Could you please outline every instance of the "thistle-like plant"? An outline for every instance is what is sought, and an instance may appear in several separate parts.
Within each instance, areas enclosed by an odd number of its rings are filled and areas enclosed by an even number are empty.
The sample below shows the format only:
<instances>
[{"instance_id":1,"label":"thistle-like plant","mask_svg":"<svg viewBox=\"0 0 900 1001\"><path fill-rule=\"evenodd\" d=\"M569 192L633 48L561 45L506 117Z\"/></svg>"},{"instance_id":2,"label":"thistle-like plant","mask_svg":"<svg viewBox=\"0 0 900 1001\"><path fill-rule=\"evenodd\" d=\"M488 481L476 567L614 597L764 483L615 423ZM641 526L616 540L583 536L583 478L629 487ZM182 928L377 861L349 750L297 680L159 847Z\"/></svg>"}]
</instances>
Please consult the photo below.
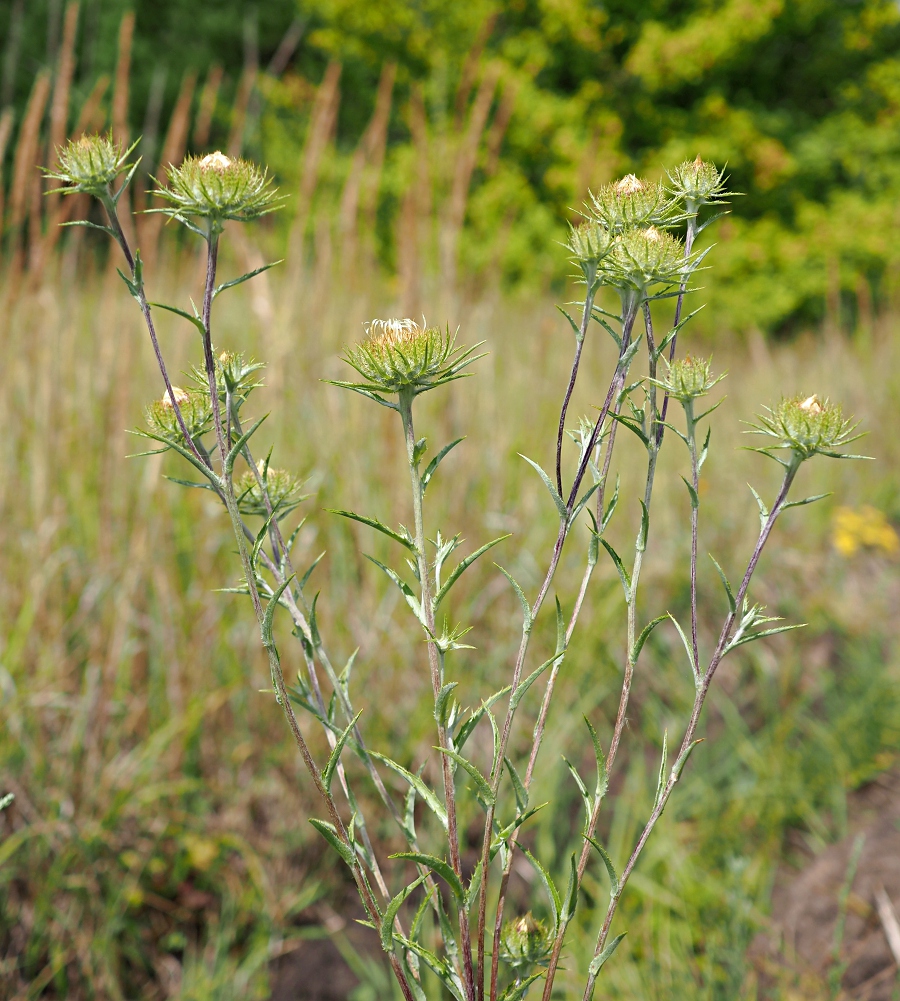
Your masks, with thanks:
<instances>
[{"instance_id":1,"label":"thistle-like plant","mask_svg":"<svg viewBox=\"0 0 900 1001\"><path fill-rule=\"evenodd\" d=\"M364 381L335 383L395 411L410 481L411 530L356 511L334 511L388 537L406 561L398 567L372 560L400 592L424 643L421 648L431 685L435 746L432 770L369 748L355 708L351 657L341 671L335 666L306 587L317 563L298 574L291 561L296 529L285 538L281 526L302 500L300 479L253 454L264 418L244 422L243 411L259 384L260 364L244 360L240 344L225 352L212 342L212 306L218 294L259 272L217 284L218 244L225 218L247 221L276 206L277 194L259 169L212 155L170 170L165 211L203 238L208 252L202 310L165 305L199 331L202 354L189 391L171 385L157 339L139 255L131 251L118 219L116 180L127 168L123 152L102 137L91 137L61 151L57 178L100 199L129 269L122 277L143 313L166 388L161 400L148 406L145 439L188 462L200 479L180 482L212 491L228 511L244 574L235 592L249 595L269 662L272 689L326 814L310 821L349 870L405 1001L451 996L458 1001L520 1001L533 987L548 1001L591 861L605 871L611 891L585 978L584 1001L625 934L612 929L631 874L699 740L698 728L708 691L722 659L737 647L787 629L750 599L750 583L767 541L784 511L819 498L787 499L801 464L819 454L842 458L856 428L836 406L815 396L784 399L751 427L768 441L758 449L781 463L785 475L770 507L757 493L761 528L737 588L717 562L727 608L715 646L703 651L698 630L697 565L701 471L710 450L710 431L700 432L718 404L696 409L718 382L707 359L674 357L689 280L704 256L692 250L703 210L725 198L722 172L700 160L674 169L668 190L629 176L592 197L592 217L569 236L583 289L580 323L563 310L575 334L575 351L557 431L555 476L528 458L546 489L558 529L541 584L531 596L503 569L522 610L521 636L503 689L482 692L454 661L469 627L449 617L456 583L473 563L507 537L489 540L460 558L461 538L431 527L425 499L444 459L461 439L444 444L429 458L427 437L417 435L416 397L467 375L476 349L459 347L448 330L403 319L373 321L344 357ZM565 890L544 864L521 845L522 831L543 805L532 802L531 789L555 688L602 554L621 585L626 611L621 688L614 725L605 733L585 716L586 737L595 753L596 771L589 779L569 766L585 807L580 839L567 863ZM610 791L643 648L652 632L666 624L681 640L695 699L672 756L664 734L656 795L642 831L628 857L616 861L598 839L598 822ZM664 612L648 621L639 616L638 599L645 554L652 543L654 490L660 450L675 437L686 444L691 536L689 625ZM567 409L585 347L594 348L598 327L612 336L619 350L595 417L569 433L576 446L573 462L562 462ZM621 500L609 477L623 437L638 450L646 471L632 556L619 555L606 536ZM589 528L581 583L571 603L555 598L556 641L553 655L535 664L531 638L553 588L559 561L579 521ZM507 916L509 878L517 858L533 868L544 896L540 921L528 913ZM364 801L354 790L362 771L406 848L389 856L371 840ZM273 629L275 614L288 616L299 643L296 683L287 683ZM475 869L463 867L460 815L479 812L482 833ZM321 726L331 750L326 760L316 761L307 738L307 725ZM526 757L513 761L526 705L535 718ZM618 291L622 309L616 317L595 307L602 286ZM659 338L653 326L674 296L674 316ZM683 427L666 420L670 399L684 411ZM469 739L481 727L488 736L486 757ZM683 223L684 241L667 231Z\"/></svg>"}]
</instances>

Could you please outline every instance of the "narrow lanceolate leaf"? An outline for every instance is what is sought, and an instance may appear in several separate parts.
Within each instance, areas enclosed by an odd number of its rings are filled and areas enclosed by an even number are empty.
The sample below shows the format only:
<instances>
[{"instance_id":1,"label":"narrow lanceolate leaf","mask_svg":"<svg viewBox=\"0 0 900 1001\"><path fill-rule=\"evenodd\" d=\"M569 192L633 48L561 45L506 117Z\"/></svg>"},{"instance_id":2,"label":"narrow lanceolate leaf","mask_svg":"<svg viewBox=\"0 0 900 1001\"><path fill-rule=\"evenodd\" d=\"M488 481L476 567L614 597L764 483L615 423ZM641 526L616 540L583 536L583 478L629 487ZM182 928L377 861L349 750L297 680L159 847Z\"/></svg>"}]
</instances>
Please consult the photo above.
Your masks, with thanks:
<instances>
[{"instance_id":1,"label":"narrow lanceolate leaf","mask_svg":"<svg viewBox=\"0 0 900 1001\"><path fill-rule=\"evenodd\" d=\"M284 261L281 260L264 265L250 272L246 273L235 279L223 283L217 286L213 293L213 298L225 290L233 287L247 281L256 276L283 262Z\"/></svg>"},{"instance_id":2,"label":"narrow lanceolate leaf","mask_svg":"<svg viewBox=\"0 0 900 1001\"><path fill-rule=\"evenodd\" d=\"M781 510L785 510L789 508L807 505L828 497L832 495L833 491L811 496L800 500L788 501L782 505Z\"/></svg>"},{"instance_id":3,"label":"narrow lanceolate leaf","mask_svg":"<svg viewBox=\"0 0 900 1001\"><path fill-rule=\"evenodd\" d=\"M245 447L251 438L266 419L268 415L263 415L250 426L237 440L226 457L224 465L226 473L230 475L233 469L234 463Z\"/></svg>"},{"instance_id":4,"label":"narrow lanceolate leaf","mask_svg":"<svg viewBox=\"0 0 900 1001\"><path fill-rule=\"evenodd\" d=\"M465 1001L466 996L459 976L449 963L445 961L413 939L406 939L399 935L395 934L395 941L399 942L404 949L412 952L421 959L440 980L451 996L457 1001Z\"/></svg>"},{"instance_id":5,"label":"narrow lanceolate leaf","mask_svg":"<svg viewBox=\"0 0 900 1001\"><path fill-rule=\"evenodd\" d=\"M731 613L736 613L736 600L730 584L726 575L720 565L710 553L709 555L719 575L726 593Z\"/></svg>"},{"instance_id":6,"label":"narrow lanceolate leaf","mask_svg":"<svg viewBox=\"0 0 900 1001\"><path fill-rule=\"evenodd\" d=\"M272 514L267 518L256 536L250 555L250 559L251 567L256 570L258 560L260 551L265 543L272 524L276 517L276 513L274 510Z\"/></svg>"},{"instance_id":7,"label":"narrow lanceolate leaf","mask_svg":"<svg viewBox=\"0 0 900 1001\"><path fill-rule=\"evenodd\" d=\"M569 519L569 526L574 525L578 518L581 512L594 494L599 489L600 483L598 482L592 485L584 494L576 504Z\"/></svg>"},{"instance_id":8,"label":"narrow lanceolate leaf","mask_svg":"<svg viewBox=\"0 0 900 1001\"><path fill-rule=\"evenodd\" d=\"M353 520L373 528L395 541L399 543L415 555L415 545L413 541L408 535L403 535L387 527L377 519L340 509L325 509L329 513Z\"/></svg>"},{"instance_id":9,"label":"narrow lanceolate leaf","mask_svg":"<svg viewBox=\"0 0 900 1001\"><path fill-rule=\"evenodd\" d=\"M552 879L547 871L535 857L525 848L519 845L524 855L534 868L545 887L550 901L554 931L559 931L562 907L559 893Z\"/></svg>"},{"instance_id":10,"label":"narrow lanceolate leaf","mask_svg":"<svg viewBox=\"0 0 900 1001\"><path fill-rule=\"evenodd\" d=\"M523 813L527 810L529 801L529 794L514 765L510 759L505 756L504 763L513 785L518 812Z\"/></svg>"},{"instance_id":11,"label":"narrow lanceolate leaf","mask_svg":"<svg viewBox=\"0 0 900 1001\"><path fill-rule=\"evenodd\" d=\"M601 535L604 533L613 515L618 503L619 495L619 487L620 483L619 478L617 474L616 482L613 495L608 504L601 520L599 531Z\"/></svg>"},{"instance_id":12,"label":"narrow lanceolate leaf","mask_svg":"<svg viewBox=\"0 0 900 1001\"><path fill-rule=\"evenodd\" d=\"M698 458L698 472L701 470L708 456L711 433L711 428L708 428L703 445ZM701 416L705 416L716 408L714 407ZM700 420L699 416L696 420Z\"/></svg>"},{"instance_id":13,"label":"narrow lanceolate leaf","mask_svg":"<svg viewBox=\"0 0 900 1001\"><path fill-rule=\"evenodd\" d=\"M642 511L641 520L641 524L637 541L636 548L638 552L645 552L649 534L649 510L643 500L640 501Z\"/></svg>"},{"instance_id":14,"label":"narrow lanceolate leaf","mask_svg":"<svg viewBox=\"0 0 900 1001\"><path fill-rule=\"evenodd\" d=\"M679 623L671 613L667 613L667 617L672 621L676 628L681 639L688 656L695 682L699 679L699 669L694 659L692 647Z\"/></svg>"},{"instance_id":15,"label":"narrow lanceolate leaf","mask_svg":"<svg viewBox=\"0 0 900 1001\"><path fill-rule=\"evenodd\" d=\"M292 574L283 581L275 591L270 599L267 603L261 628L262 641L264 646L268 648L272 646L274 642L272 629L273 625L274 614L284 592L296 575Z\"/></svg>"},{"instance_id":16,"label":"narrow lanceolate leaf","mask_svg":"<svg viewBox=\"0 0 900 1001\"><path fill-rule=\"evenodd\" d=\"M390 855L390 859L405 859L427 867L447 883L454 895L459 907L464 906L466 897L462 883L450 865L445 861L421 852L404 852Z\"/></svg>"},{"instance_id":17,"label":"narrow lanceolate leaf","mask_svg":"<svg viewBox=\"0 0 900 1001\"><path fill-rule=\"evenodd\" d=\"M664 736L660 766L658 776L658 781L654 804L654 810L659 806L667 780L666 771L668 751L667 736L667 729Z\"/></svg>"},{"instance_id":18,"label":"narrow lanceolate leaf","mask_svg":"<svg viewBox=\"0 0 900 1001\"><path fill-rule=\"evenodd\" d=\"M600 739L594 727L586 715L583 718L590 734L595 754L597 774L597 779L595 793L595 799L598 800L605 795L608 784L608 775L605 755L603 751Z\"/></svg>"},{"instance_id":19,"label":"narrow lanceolate leaf","mask_svg":"<svg viewBox=\"0 0 900 1001\"><path fill-rule=\"evenodd\" d=\"M590 977L595 978L605 964L610 958L627 933L622 933L612 940L601 953L592 960L589 969L589 973Z\"/></svg>"},{"instance_id":20,"label":"narrow lanceolate leaf","mask_svg":"<svg viewBox=\"0 0 900 1001\"><path fill-rule=\"evenodd\" d=\"M406 887L391 900L384 914L381 924L380 933L382 947L386 953L392 951L394 931L393 926L400 908L413 891L426 879L424 874Z\"/></svg>"},{"instance_id":21,"label":"narrow lanceolate leaf","mask_svg":"<svg viewBox=\"0 0 900 1001\"><path fill-rule=\"evenodd\" d=\"M391 759L375 751L369 751L369 755L385 765L408 782L436 816L445 830L448 824L446 810L437 795L424 781L421 777L410 772Z\"/></svg>"},{"instance_id":22,"label":"narrow lanceolate leaf","mask_svg":"<svg viewBox=\"0 0 900 1001\"><path fill-rule=\"evenodd\" d=\"M498 700L510 692L510 688L507 686L491 696L479 707L472 711L469 718L461 725L454 741L455 748L459 753L481 719Z\"/></svg>"},{"instance_id":23,"label":"narrow lanceolate leaf","mask_svg":"<svg viewBox=\"0 0 900 1001\"><path fill-rule=\"evenodd\" d=\"M148 305L177 314L187 320L198 329L201 336L205 335L206 329L202 320L199 316L193 315L182 309L159 302L153 302Z\"/></svg>"},{"instance_id":24,"label":"narrow lanceolate leaf","mask_svg":"<svg viewBox=\"0 0 900 1001\"><path fill-rule=\"evenodd\" d=\"M761 531L764 529L769 517L769 510L755 489L748 484L749 488L755 499L759 508L759 512Z\"/></svg>"},{"instance_id":25,"label":"narrow lanceolate leaf","mask_svg":"<svg viewBox=\"0 0 900 1001\"><path fill-rule=\"evenodd\" d=\"M464 559L455 567L433 600L433 607L435 612L443 600L462 573L483 554L501 542L511 536L506 534L484 545Z\"/></svg>"},{"instance_id":26,"label":"narrow lanceolate leaf","mask_svg":"<svg viewBox=\"0 0 900 1001\"><path fill-rule=\"evenodd\" d=\"M610 881L610 897L616 897L619 891L619 878L612 860L608 852L598 841L591 837L585 835L586 840L595 848L605 865Z\"/></svg>"},{"instance_id":27,"label":"narrow lanceolate leaf","mask_svg":"<svg viewBox=\"0 0 900 1001\"><path fill-rule=\"evenodd\" d=\"M544 971L541 970L520 981L515 981L507 987L500 996L499 1001L521 1001L526 995L531 985L544 975Z\"/></svg>"},{"instance_id":28,"label":"narrow lanceolate leaf","mask_svg":"<svg viewBox=\"0 0 900 1001\"><path fill-rule=\"evenodd\" d=\"M586 813L586 823L589 822L593 809L593 801L589 795L585 784L574 765L563 755L563 760L570 772L577 786L582 797Z\"/></svg>"},{"instance_id":29,"label":"narrow lanceolate leaf","mask_svg":"<svg viewBox=\"0 0 900 1001\"><path fill-rule=\"evenodd\" d=\"M523 611L524 620L523 631L529 632L532 624L532 614L531 607L522 589L508 571L498 564L494 564L500 570L510 583L520 601Z\"/></svg>"},{"instance_id":30,"label":"narrow lanceolate leaf","mask_svg":"<svg viewBox=\"0 0 900 1001\"><path fill-rule=\"evenodd\" d=\"M15 795L12 793L8 793L0 797L0 812L8 807L13 803L15 799Z\"/></svg>"},{"instance_id":31,"label":"narrow lanceolate leaf","mask_svg":"<svg viewBox=\"0 0 900 1001\"><path fill-rule=\"evenodd\" d=\"M573 852L570 858L570 870L563 911L561 916L562 924L568 924L576 912L579 888L579 884L577 872L577 866L575 853Z\"/></svg>"},{"instance_id":32,"label":"narrow lanceolate leaf","mask_svg":"<svg viewBox=\"0 0 900 1001\"><path fill-rule=\"evenodd\" d=\"M619 575L625 596L626 602L630 600L631 581L629 576L620 557L614 548L609 544L605 538L601 538L600 541L612 559Z\"/></svg>"},{"instance_id":33,"label":"narrow lanceolate leaf","mask_svg":"<svg viewBox=\"0 0 900 1001\"><path fill-rule=\"evenodd\" d=\"M480 800L488 806L494 805L495 799L490 785L475 765L461 755L450 749L437 747L438 750L464 769L471 776L475 783L476 793Z\"/></svg>"},{"instance_id":34,"label":"narrow lanceolate leaf","mask_svg":"<svg viewBox=\"0 0 900 1001\"><path fill-rule=\"evenodd\" d=\"M678 781L682 771L687 761L695 746L702 742L706 738L700 738L691 742L681 753L672 768L672 777L674 781Z\"/></svg>"},{"instance_id":35,"label":"narrow lanceolate leaf","mask_svg":"<svg viewBox=\"0 0 900 1001\"><path fill-rule=\"evenodd\" d=\"M459 682L452 682L443 686L438 695L435 701L434 714L435 721L441 726L446 726L450 709L452 692L457 686Z\"/></svg>"},{"instance_id":36,"label":"narrow lanceolate leaf","mask_svg":"<svg viewBox=\"0 0 900 1001\"><path fill-rule=\"evenodd\" d=\"M635 665L643 646L650 635L657 625L669 618L668 614L663 614L654 619L646 625L638 637L632 650L631 657L631 663Z\"/></svg>"},{"instance_id":37,"label":"narrow lanceolate leaf","mask_svg":"<svg viewBox=\"0 0 900 1001\"><path fill-rule=\"evenodd\" d=\"M683 481L688 490L690 497L692 509L697 510L699 507L699 497L697 492L692 483L682 476Z\"/></svg>"},{"instance_id":38,"label":"narrow lanceolate leaf","mask_svg":"<svg viewBox=\"0 0 900 1001\"><path fill-rule=\"evenodd\" d=\"M540 675L552 665L564 658L565 654L565 649L563 651L546 661L536 669L525 679L520 683L512 694L510 700L510 710L515 711L521 700Z\"/></svg>"},{"instance_id":39,"label":"narrow lanceolate leaf","mask_svg":"<svg viewBox=\"0 0 900 1001\"><path fill-rule=\"evenodd\" d=\"M566 648L566 625L561 606L558 596L555 596L557 636L555 654L558 655L564 652Z\"/></svg>"},{"instance_id":40,"label":"narrow lanceolate leaf","mask_svg":"<svg viewBox=\"0 0 900 1001\"><path fill-rule=\"evenodd\" d=\"M773 628L740 636L736 641L732 641L726 648L726 652L755 640L806 627L807 623L799 623Z\"/></svg>"},{"instance_id":41,"label":"narrow lanceolate leaf","mask_svg":"<svg viewBox=\"0 0 900 1001\"><path fill-rule=\"evenodd\" d=\"M312 818L309 822L325 839L352 870L358 865L354 850L341 839L333 825L327 822Z\"/></svg>"},{"instance_id":42,"label":"narrow lanceolate leaf","mask_svg":"<svg viewBox=\"0 0 900 1001\"><path fill-rule=\"evenodd\" d=\"M422 489L424 493L436 472L441 462L449 453L452 449L465 440L465 437L461 437L444 446L430 462L422 476Z\"/></svg>"},{"instance_id":43,"label":"narrow lanceolate leaf","mask_svg":"<svg viewBox=\"0 0 900 1001\"><path fill-rule=\"evenodd\" d=\"M325 768L322 773L322 779L326 789L330 791L333 778L339 763L341 754L345 745L362 713L361 710L340 734L333 749Z\"/></svg>"},{"instance_id":44,"label":"narrow lanceolate leaf","mask_svg":"<svg viewBox=\"0 0 900 1001\"><path fill-rule=\"evenodd\" d=\"M560 518L563 521L567 521L569 516L565 503L557 491L555 486L546 473L538 464L526 456L519 453L521 457L533 467L538 473L545 485L553 500Z\"/></svg>"},{"instance_id":45,"label":"narrow lanceolate leaf","mask_svg":"<svg viewBox=\"0 0 900 1001\"><path fill-rule=\"evenodd\" d=\"M427 629L427 625L422 610L421 606L412 589L396 572L368 554L363 555L382 570L397 586L402 592L407 603L420 623Z\"/></svg>"},{"instance_id":46,"label":"narrow lanceolate leaf","mask_svg":"<svg viewBox=\"0 0 900 1001\"><path fill-rule=\"evenodd\" d=\"M649 439L640 426L635 420L623 416L610 411L609 417L616 421L625 427L637 436L645 446L649 446Z\"/></svg>"}]
</instances>

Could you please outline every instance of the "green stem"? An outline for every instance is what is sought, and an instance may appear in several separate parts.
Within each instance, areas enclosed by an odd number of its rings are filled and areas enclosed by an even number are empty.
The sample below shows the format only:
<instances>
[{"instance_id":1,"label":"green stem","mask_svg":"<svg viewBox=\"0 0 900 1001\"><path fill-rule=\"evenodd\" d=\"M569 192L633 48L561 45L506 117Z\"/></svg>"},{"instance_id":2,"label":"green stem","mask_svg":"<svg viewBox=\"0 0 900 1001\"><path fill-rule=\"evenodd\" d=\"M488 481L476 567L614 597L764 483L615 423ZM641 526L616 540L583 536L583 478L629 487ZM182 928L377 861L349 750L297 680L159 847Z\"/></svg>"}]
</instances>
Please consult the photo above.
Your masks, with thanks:
<instances>
[{"instance_id":1,"label":"green stem","mask_svg":"<svg viewBox=\"0 0 900 1001\"><path fill-rule=\"evenodd\" d=\"M415 394L412 389L404 389L398 393L398 407L402 423L412 490L416 560L420 586L421 608L428 637L428 656L433 695L436 700L443 685L443 672L438 650L434 642L435 628L431 574L427 558L423 508L424 491L416 453L416 442L412 411ZM444 724L439 721L437 725L448 827L448 843L451 866L459 879L463 879L457 819L453 765L449 756L442 751L452 750ZM457 909L463 958L463 981L468 1001L475 1000L475 982L471 944L471 937L467 910L464 904Z\"/></svg>"}]
</instances>

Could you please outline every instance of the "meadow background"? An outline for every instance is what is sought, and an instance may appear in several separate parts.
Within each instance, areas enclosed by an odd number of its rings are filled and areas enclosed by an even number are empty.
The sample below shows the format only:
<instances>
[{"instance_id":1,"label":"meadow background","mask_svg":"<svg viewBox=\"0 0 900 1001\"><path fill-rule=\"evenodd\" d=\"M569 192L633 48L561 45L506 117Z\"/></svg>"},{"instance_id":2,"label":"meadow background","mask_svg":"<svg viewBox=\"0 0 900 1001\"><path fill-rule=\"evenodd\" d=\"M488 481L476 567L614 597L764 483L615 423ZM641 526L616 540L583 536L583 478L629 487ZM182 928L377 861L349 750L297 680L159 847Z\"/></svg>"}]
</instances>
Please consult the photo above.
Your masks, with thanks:
<instances>
[{"instance_id":1,"label":"meadow background","mask_svg":"<svg viewBox=\"0 0 900 1001\"><path fill-rule=\"evenodd\" d=\"M773 612L810 625L734 656L722 669L696 756L630 886L620 924L630 932L602 981L603 997L639 999L837 998L842 955L814 967L759 960L779 884L854 831L858 792L892 774L900 747L898 341L900 306L900 8L885 0L744 0L598 4L575 0L361 5L350 0L129 4L112 0L8 0L0 10L0 457L0 790L17 796L0 818L0 994L5 998L391 998L377 952L354 953L352 894L307 822L314 801L271 699L249 607L212 589L233 584L238 572L223 513L160 476L183 474L169 459L128 459L146 402L161 394L148 343L103 242L57 225L90 209L49 194L36 169L66 137L109 127L123 141L143 135L134 209L150 205L151 174L187 153L220 149L267 163L290 203L279 217L227 235L224 267L234 274L284 256L287 263L233 292L218 316L218 343L269 363L256 411L268 411L278 463L309 478L301 549L309 562L322 551L320 615L337 651L359 649L357 691L367 691L366 732L404 761L427 753L428 682L410 671L418 647L391 628L403 612L359 549L379 554L379 542L323 512L337 506L407 520L403 459L391 417L318 381L341 376L340 351L373 315L420 315L459 327L462 340L488 342L475 376L428 401L422 422L433 441L466 434L433 501L436 522L474 542L511 530L497 558L533 587L555 531L537 480L514 455L522 450L547 466L572 345L553 305L573 297L562 240L588 190L631 170L659 177L663 166L698 154L725 165L740 196L719 229L690 346L730 372L705 483L702 547L726 558L732 577L755 532L755 504L743 483L772 487L765 461L742 450L742 420L786 392L829 394L864 421L871 464L814 463L803 471L805 492L835 491L824 503L787 515L755 586ZM563 812L535 826L543 857L563 859L577 838L577 794L561 762L586 750L572 721L583 710L608 729L617 687L622 611L617 579L601 568L554 708L535 796L563 798ZM620 791L602 832L617 858L648 810L662 730L683 717L690 689L670 638L656 635L642 661ZM465 663L482 691L503 677L518 627L507 587L489 565L468 571L460 615L476 625ZM660 473L671 503L660 513L642 606L648 617L687 606L688 507L675 450ZM199 248L151 216L138 216L135 236L150 264L150 298L185 303L201 284ZM589 412L612 355L596 337L572 413ZM574 992L594 936L585 907L559 993ZM181 320L159 318L160 331L176 372L189 364L192 342ZM723 609L712 565L701 574L707 639ZM354 969L341 993L325 994L322 970L341 953ZM573 545L558 585L562 597L576 585L581 555ZM633 504L622 505L613 540L633 535ZM640 469L622 463L622 498L633 499ZM834 910L840 886L822 891Z\"/></svg>"}]
</instances>

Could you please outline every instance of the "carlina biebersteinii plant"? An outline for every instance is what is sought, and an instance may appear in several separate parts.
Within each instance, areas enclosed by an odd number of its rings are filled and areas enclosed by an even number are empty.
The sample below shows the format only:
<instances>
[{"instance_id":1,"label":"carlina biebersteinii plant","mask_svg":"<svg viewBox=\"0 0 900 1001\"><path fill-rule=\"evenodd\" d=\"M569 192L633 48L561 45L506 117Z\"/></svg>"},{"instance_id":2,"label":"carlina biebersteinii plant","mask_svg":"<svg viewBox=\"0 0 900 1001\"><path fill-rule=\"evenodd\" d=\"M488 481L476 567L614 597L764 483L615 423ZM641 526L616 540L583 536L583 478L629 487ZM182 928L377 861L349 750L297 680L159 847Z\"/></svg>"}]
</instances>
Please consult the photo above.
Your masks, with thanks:
<instances>
[{"instance_id":1,"label":"carlina biebersteinii plant","mask_svg":"<svg viewBox=\"0 0 900 1001\"><path fill-rule=\"evenodd\" d=\"M425 501L443 459L462 439L445 444L426 462L428 443L414 428L416 397L470 374L477 347L463 347L448 329L404 319L374 320L344 358L361 380L334 383L397 412L409 474L413 528L392 528L370 515L336 510L386 536L400 549L410 573L372 560L400 591L422 637L432 691L436 771L398 761L367 746L352 695L352 658L340 669L333 660L306 588L316 563L298 575L290 557L296 532L286 535L282 525L302 500L300 479L252 454L264 418L244 420L244 406L258 385L259 363L246 360L238 344L224 351L213 342L212 311L219 294L259 272L217 283L217 250L225 219L249 221L279 206L278 196L263 170L217 153L172 167L158 193L166 213L201 237L207 244L207 273L201 311L161 305L187 319L199 333L200 360L190 390L172 386L158 342L139 254L129 247L117 214L122 191L134 174L127 153L106 137L82 137L60 151L54 176L67 192L85 191L99 198L128 268L121 275L144 316L166 390L149 408L143 437L183 458L228 510L244 576L236 591L250 597L270 667L272 689L326 814L310 822L347 866L405 999L419 1001L448 994L460 1001L517 1001L533 990L549 1001L588 865L594 860L608 875L610 891L582 995L590 1000L599 975L625 934L612 928L630 876L693 751L708 690L722 659L737 647L793 627L779 624L749 597L753 574L776 523L788 509L819 498L787 499L802 464L818 455L845 459L856 428L835 405L814 395L785 398L750 426L764 440L756 449L782 466L782 483L770 505L757 494L761 530L736 588L716 562L728 606L713 650L702 651L698 635L697 565L701 469L710 450L710 431L700 429L717 407L699 404L719 382L707 360L675 355L692 277L706 257L693 244L727 196L723 172L698 158L670 170L668 187L629 176L590 197L583 224L570 233L569 249L583 287L580 321L565 313L576 343L556 434L556 464L550 474L528 458L547 490L558 528L541 585L532 597L502 569L522 608L522 630L506 687L483 693L454 666L467 629L446 614L454 586L465 570L502 540L494 538L459 560L460 537L428 528ZM520 832L540 808L529 796L555 689L602 551L621 584L627 616L618 707L611 732L602 732L585 716L586 735L596 755L596 775L588 781L569 766L585 807L581 846L569 859L564 887L519 841ZM673 753L665 735L653 808L628 858L615 861L596 835L622 740L641 651L653 630L668 623L682 642L695 699ZM674 437L686 444L691 518L690 623L682 624L667 612L644 622L637 614L644 555L651 544L655 476L661 448ZM620 427L630 432L647 469L633 554L627 561L605 537L620 497L608 484ZM589 527L583 575L568 618L556 597L557 641L552 657L535 664L530 640L577 522ZM567 412L585 346L595 350L598 329L610 334L618 351L595 420L583 419L570 435L577 447L573 463L562 462ZM541 918L506 914L510 874L519 852L546 892ZM369 781L407 849L386 857L373 841L356 784ZM273 631L274 614L287 614L300 643L296 684L287 684ZM477 865L463 871L460 813L483 820ZM513 761L521 709L535 719L528 757ZM309 725L323 727L331 750L327 761L315 761L305 734ZM595 297L604 285L619 295L619 314L600 310ZM684 410L683 430L666 419L670 399ZM671 301L675 308L662 336L656 331ZM479 726L494 739L468 742Z\"/></svg>"}]
</instances>

